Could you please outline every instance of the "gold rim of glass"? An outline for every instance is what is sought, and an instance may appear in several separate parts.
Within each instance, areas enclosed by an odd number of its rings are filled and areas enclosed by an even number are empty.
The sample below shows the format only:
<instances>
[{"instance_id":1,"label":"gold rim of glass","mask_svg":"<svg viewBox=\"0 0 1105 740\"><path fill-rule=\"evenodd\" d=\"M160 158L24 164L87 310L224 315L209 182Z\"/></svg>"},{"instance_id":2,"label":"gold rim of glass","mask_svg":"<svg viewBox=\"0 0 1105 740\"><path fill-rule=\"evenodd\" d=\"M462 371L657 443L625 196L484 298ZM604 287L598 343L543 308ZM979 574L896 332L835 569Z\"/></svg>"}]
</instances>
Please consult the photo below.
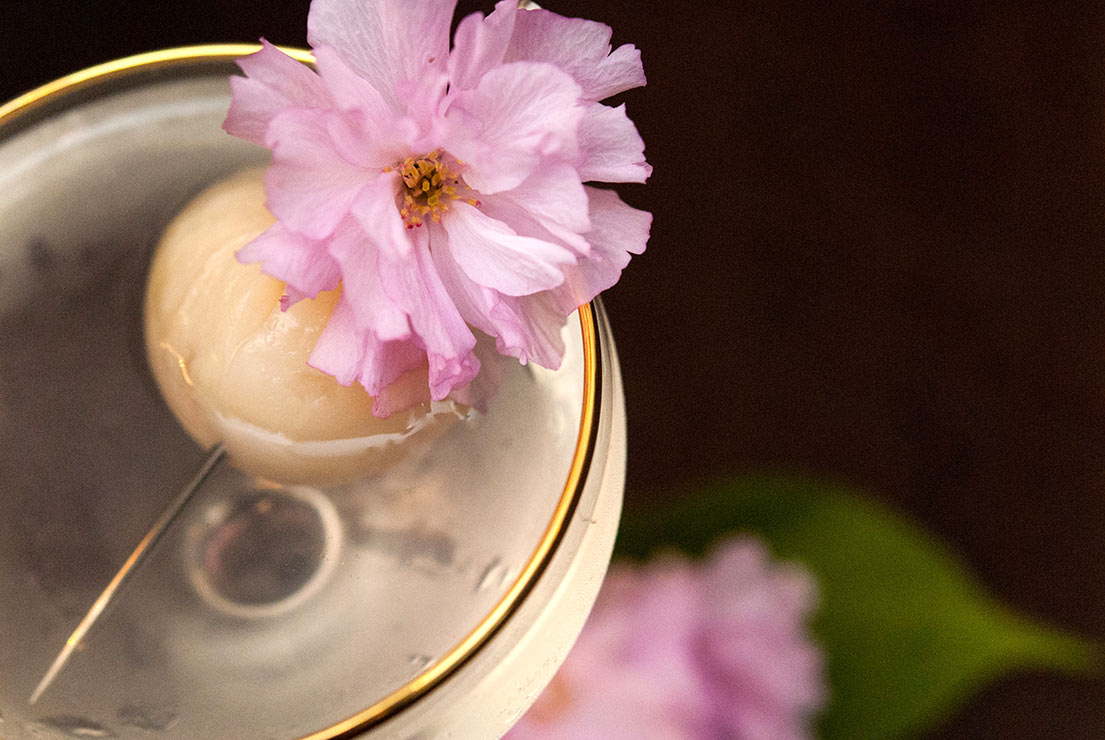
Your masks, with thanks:
<instances>
[{"instance_id":1,"label":"gold rim of glass","mask_svg":"<svg viewBox=\"0 0 1105 740\"><path fill-rule=\"evenodd\" d=\"M555 553L582 493L595 448L598 425L601 368L596 309L589 303L578 308L584 355L584 381L582 409L574 454L561 496L540 540L521 572L503 597L475 628L447 653L406 684L374 704L338 723L306 736L300 740L335 740L352 737L373 727L390 718L444 682L479 651L522 603ZM261 49L257 44L215 44L174 48L131 56L78 71L30 91L0 106L0 141L7 132L33 122L33 113L47 111L48 104L66 102L70 97L118 79L128 79L133 73L186 69L198 63L227 64ZM315 60L307 50L281 47L282 51L307 64Z\"/></svg>"}]
</instances>

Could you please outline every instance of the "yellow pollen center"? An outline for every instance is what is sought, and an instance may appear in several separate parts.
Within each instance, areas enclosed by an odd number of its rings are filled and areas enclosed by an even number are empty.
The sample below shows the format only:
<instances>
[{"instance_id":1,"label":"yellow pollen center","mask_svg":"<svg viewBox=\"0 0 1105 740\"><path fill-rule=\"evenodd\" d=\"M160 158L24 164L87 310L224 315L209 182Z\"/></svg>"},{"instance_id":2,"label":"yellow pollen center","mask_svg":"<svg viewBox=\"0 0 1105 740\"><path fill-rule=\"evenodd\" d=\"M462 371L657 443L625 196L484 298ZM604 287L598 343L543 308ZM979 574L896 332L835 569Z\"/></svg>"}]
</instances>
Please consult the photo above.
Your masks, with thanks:
<instances>
[{"instance_id":1,"label":"yellow pollen center","mask_svg":"<svg viewBox=\"0 0 1105 740\"><path fill-rule=\"evenodd\" d=\"M409 157L394 167L385 168L385 172L398 171L403 183L403 202L400 208L400 214L408 229L421 227L427 218L436 223L440 221L442 214L448 211L450 201L461 199L473 206L479 205L477 199L459 194L457 188L462 188L460 172L454 169L443 159L441 150L437 149L420 157Z\"/></svg>"}]
</instances>

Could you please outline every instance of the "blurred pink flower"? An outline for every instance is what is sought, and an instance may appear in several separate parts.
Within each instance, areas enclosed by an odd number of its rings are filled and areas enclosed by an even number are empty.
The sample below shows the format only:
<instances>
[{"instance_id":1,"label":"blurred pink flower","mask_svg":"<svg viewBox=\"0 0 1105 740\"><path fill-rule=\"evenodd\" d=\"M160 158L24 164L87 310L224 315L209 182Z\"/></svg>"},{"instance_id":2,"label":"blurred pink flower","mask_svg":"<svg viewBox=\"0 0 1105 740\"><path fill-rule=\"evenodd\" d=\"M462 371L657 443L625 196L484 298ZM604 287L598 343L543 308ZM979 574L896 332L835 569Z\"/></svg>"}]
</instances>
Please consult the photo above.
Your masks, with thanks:
<instances>
[{"instance_id":1,"label":"blurred pink flower","mask_svg":"<svg viewBox=\"0 0 1105 740\"><path fill-rule=\"evenodd\" d=\"M554 680L505 740L792 740L813 737L809 722L826 697L819 651L806 634L804 622L815 606L814 586L807 574L794 566L775 564L759 543L747 538L730 540L715 549L707 561L691 562L671 557L642 566L614 565L580 638Z\"/></svg>"},{"instance_id":2,"label":"blurred pink flower","mask_svg":"<svg viewBox=\"0 0 1105 740\"><path fill-rule=\"evenodd\" d=\"M285 304L342 286L342 296L309 361L344 384L359 381L377 400L374 413L383 416L418 401L393 382L413 368L428 364L428 394L437 400L466 387L479 371L473 329L495 338L499 353L556 368L564 352L560 332L567 315L615 282L632 255L644 251L652 216L625 205L612 191L584 186L585 181L642 182L650 175L641 139L622 106L609 107L598 101L645 83L638 50L628 44L611 51L609 27L540 10L518 10L516 0L502 0L490 15L474 14L461 21L450 50L449 28L456 0L313 0L307 34L317 62L317 74L268 44L239 63L247 76L232 78L233 101L224 126L229 133L273 149L272 165L266 176L267 205L279 222L238 254L241 261L260 262L266 272L288 284Z\"/></svg>"}]
</instances>

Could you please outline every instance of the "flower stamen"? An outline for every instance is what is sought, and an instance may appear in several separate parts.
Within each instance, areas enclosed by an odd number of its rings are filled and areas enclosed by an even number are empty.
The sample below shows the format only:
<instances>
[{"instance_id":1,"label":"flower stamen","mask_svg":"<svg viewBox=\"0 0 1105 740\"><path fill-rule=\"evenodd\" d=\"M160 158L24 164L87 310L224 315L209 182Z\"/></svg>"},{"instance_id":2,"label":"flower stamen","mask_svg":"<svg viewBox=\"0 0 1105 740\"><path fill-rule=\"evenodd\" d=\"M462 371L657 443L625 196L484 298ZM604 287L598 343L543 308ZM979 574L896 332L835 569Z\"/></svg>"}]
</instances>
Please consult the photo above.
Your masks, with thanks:
<instances>
[{"instance_id":1,"label":"flower stamen","mask_svg":"<svg viewBox=\"0 0 1105 740\"><path fill-rule=\"evenodd\" d=\"M427 218L436 223L440 222L442 214L449 211L449 201L462 199L471 205L478 206L480 202L472 197L465 197L457 189L468 189L462 183L460 171L456 169L443 157L441 149L436 149L420 157L409 157L394 167L386 168L384 172L398 170L403 183L403 200L399 213L408 229L421 227Z\"/></svg>"}]
</instances>

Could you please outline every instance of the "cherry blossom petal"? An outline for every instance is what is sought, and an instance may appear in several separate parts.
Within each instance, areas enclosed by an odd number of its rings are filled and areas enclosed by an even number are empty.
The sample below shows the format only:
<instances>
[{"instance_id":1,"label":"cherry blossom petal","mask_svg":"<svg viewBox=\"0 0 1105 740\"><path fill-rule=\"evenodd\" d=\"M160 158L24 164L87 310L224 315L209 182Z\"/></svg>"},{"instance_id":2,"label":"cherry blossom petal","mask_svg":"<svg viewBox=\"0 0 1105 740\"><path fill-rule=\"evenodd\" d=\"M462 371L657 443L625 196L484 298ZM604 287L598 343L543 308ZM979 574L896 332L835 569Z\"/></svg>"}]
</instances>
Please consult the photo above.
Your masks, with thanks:
<instances>
[{"instance_id":1,"label":"cherry blossom petal","mask_svg":"<svg viewBox=\"0 0 1105 740\"><path fill-rule=\"evenodd\" d=\"M549 293L541 293L533 295L518 297L503 296L490 313L498 329L497 346L500 353L515 357L523 364L532 361L544 367L555 370L560 367L565 348L562 335L562 329L566 322L566 315L555 303Z\"/></svg>"},{"instance_id":2,"label":"cherry blossom petal","mask_svg":"<svg viewBox=\"0 0 1105 740\"><path fill-rule=\"evenodd\" d=\"M652 218L651 214L628 206L612 191L588 187L587 191L590 204L592 230L585 235L591 246L591 253L579 258L579 265L566 268L565 283L554 293L562 311L570 311L590 301L598 294L616 283L633 254L643 254L648 239Z\"/></svg>"},{"instance_id":3,"label":"cherry blossom petal","mask_svg":"<svg viewBox=\"0 0 1105 740\"><path fill-rule=\"evenodd\" d=\"M812 720L825 701L825 678L820 654L806 627L817 600L808 576L794 567L773 562L756 540L736 537L722 542L705 560L687 561L669 555L641 566L613 565L581 635L551 686L504 739L613 740L728 740L738 738L801 740L814 737ZM797 576L810 584L802 600L792 600L789 585ZM717 650L730 654L719 661Z\"/></svg>"},{"instance_id":4,"label":"cherry blossom petal","mask_svg":"<svg viewBox=\"0 0 1105 740\"><path fill-rule=\"evenodd\" d=\"M404 85L418 80L428 71L445 68L449 47L449 31L456 0L362 0L358 2L347 0L312 0L308 18L308 40L312 48L332 47L348 66L382 94L394 111L401 112L406 108L398 89Z\"/></svg>"},{"instance_id":5,"label":"cherry blossom petal","mask_svg":"<svg viewBox=\"0 0 1105 740\"><path fill-rule=\"evenodd\" d=\"M441 114L447 105L446 92L449 86L449 78L445 72L433 72L425 75L417 81L400 86L399 94L406 104L408 113L406 120L414 124L420 137L411 139L411 147L407 154L416 152L423 153L439 147L442 138L447 128Z\"/></svg>"},{"instance_id":6,"label":"cherry blossom petal","mask_svg":"<svg viewBox=\"0 0 1105 740\"><path fill-rule=\"evenodd\" d=\"M378 398L397 380L425 363L425 353L416 345L406 341L384 341L369 333L365 353L358 378L370 394ZM394 396L384 398L388 414L396 410L394 407L404 403ZM429 395L425 389L425 378L424 376L422 394L428 399ZM401 396L408 397L409 393L403 392Z\"/></svg>"},{"instance_id":7,"label":"cherry blossom petal","mask_svg":"<svg viewBox=\"0 0 1105 740\"><path fill-rule=\"evenodd\" d=\"M423 374L420 391L413 391L406 382L393 389L396 382L424 362L424 354L417 346L407 342L381 341L370 332L366 333L357 329L352 309L343 293L307 361L310 366L334 377L340 383L347 386L359 381L374 398L373 414L382 419L430 398Z\"/></svg>"},{"instance_id":8,"label":"cherry blossom petal","mask_svg":"<svg viewBox=\"0 0 1105 740\"><path fill-rule=\"evenodd\" d=\"M490 315L490 309L499 301L499 293L472 281L461 270L450 250L448 234L441 224L428 223L423 227L430 232L430 241L434 246L431 256L439 276L463 320L472 327L492 336L498 336L498 330Z\"/></svg>"},{"instance_id":9,"label":"cherry blossom petal","mask_svg":"<svg viewBox=\"0 0 1105 740\"><path fill-rule=\"evenodd\" d=\"M426 353L429 367L428 380L433 400L442 400L452 388L466 385L478 373L479 361L472 352L476 339L463 319L441 280L433 263L426 229L416 229L412 239L414 243L410 256L402 260L390 260L385 257L380 260L381 281L391 298L406 310L412 327Z\"/></svg>"},{"instance_id":10,"label":"cherry blossom petal","mask_svg":"<svg viewBox=\"0 0 1105 740\"><path fill-rule=\"evenodd\" d=\"M484 197L480 202L480 209L486 216L507 224L520 235L561 245L579 253L590 252L590 246L582 235L575 235L569 243L564 243L534 218L524 202L519 203L505 196L515 191L508 191L508 193Z\"/></svg>"},{"instance_id":11,"label":"cherry blossom petal","mask_svg":"<svg viewBox=\"0 0 1105 740\"><path fill-rule=\"evenodd\" d=\"M579 129L579 142L583 157L577 174L584 181L644 183L653 169L645 162L644 143L632 121L626 116L624 104L613 109L598 102L588 105Z\"/></svg>"},{"instance_id":12,"label":"cherry blossom petal","mask_svg":"<svg viewBox=\"0 0 1105 740\"><path fill-rule=\"evenodd\" d=\"M311 240L288 230L282 223L278 222L237 252L237 259L244 263L260 262L265 273L288 284L289 288L295 292L291 304L302 298L315 298L319 292L336 289L341 279L340 267L328 254L325 242Z\"/></svg>"},{"instance_id":13,"label":"cherry blossom petal","mask_svg":"<svg viewBox=\"0 0 1105 740\"><path fill-rule=\"evenodd\" d=\"M483 287L467 279L451 254L448 234L431 232L431 238L435 246L433 256L438 272L466 322L495 339L498 353L516 358L523 364L532 361L546 367L555 368L559 366L564 349L561 332L566 316L558 311L546 293L516 298L503 295L489 288ZM433 225L431 229L440 230L441 226Z\"/></svg>"},{"instance_id":14,"label":"cherry blossom petal","mask_svg":"<svg viewBox=\"0 0 1105 740\"><path fill-rule=\"evenodd\" d=\"M316 62L316 68L335 105L344 110L358 110L364 114L366 125L377 125L390 121L396 116L381 92L361 76L355 73L343 60L340 53L332 47L322 46L312 49Z\"/></svg>"},{"instance_id":15,"label":"cherry blossom petal","mask_svg":"<svg viewBox=\"0 0 1105 740\"><path fill-rule=\"evenodd\" d=\"M401 159L418 133L417 126L407 118L395 116L384 96L345 64L336 51L327 46L314 50L319 72L333 98L335 105L347 115L328 118L328 132L337 150L344 159L360 166L380 168Z\"/></svg>"},{"instance_id":16,"label":"cherry blossom petal","mask_svg":"<svg viewBox=\"0 0 1105 740\"><path fill-rule=\"evenodd\" d=\"M312 239L323 239L329 236L345 216L361 188L378 173L354 165L339 156L327 131L329 112L291 109L273 118L266 135L266 143L273 151L273 162L265 177L267 204L270 211L290 229Z\"/></svg>"},{"instance_id":17,"label":"cherry blossom petal","mask_svg":"<svg viewBox=\"0 0 1105 740\"><path fill-rule=\"evenodd\" d=\"M388 172L381 175L363 189L350 209L366 235L375 240L378 248L392 260L400 260L408 257L412 250L412 243L396 205L399 176L397 172Z\"/></svg>"},{"instance_id":18,"label":"cherry blossom petal","mask_svg":"<svg viewBox=\"0 0 1105 740\"><path fill-rule=\"evenodd\" d=\"M508 223L515 224L515 219L532 219L557 240L581 252L589 251L588 242L581 234L591 230L587 193L575 168L563 162L555 162L550 165L538 168L519 187L487 198L486 204L505 199L517 207Z\"/></svg>"},{"instance_id":19,"label":"cherry blossom petal","mask_svg":"<svg viewBox=\"0 0 1105 740\"><path fill-rule=\"evenodd\" d=\"M501 321L491 316L492 308L498 305L502 297L495 291L479 286L466 279L453 259L443 253L447 250L437 248L433 256L435 265L442 280L465 322L473 329L496 338L496 346L504 328ZM512 324L508 330L519 333Z\"/></svg>"},{"instance_id":20,"label":"cherry blossom petal","mask_svg":"<svg viewBox=\"0 0 1105 740\"><path fill-rule=\"evenodd\" d=\"M457 159L466 163L465 181L481 194L492 194L516 187L524 181L542 160L552 157L573 160L577 157L576 130L584 112L579 102L580 89L567 74L551 65L520 62L498 66L484 74L476 88L459 93L446 116L452 124L445 146Z\"/></svg>"},{"instance_id":21,"label":"cherry blossom petal","mask_svg":"<svg viewBox=\"0 0 1105 740\"><path fill-rule=\"evenodd\" d=\"M360 111L345 111L328 116L326 120L326 133L332 143L335 154L345 162L372 173L379 173L405 157L410 148L409 142L415 140L418 130L409 120L401 119L373 129L365 123L364 116Z\"/></svg>"},{"instance_id":22,"label":"cherry blossom petal","mask_svg":"<svg viewBox=\"0 0 1105 740\"><path fill-rule=\"evenodd\" d=\"M329 253L341 270L343 295L352 310L357 330L363 333L371 332L382 341L407 340L410 336L410 327L405 312L390 299L380 281L378 242L371 233L366 234L353 219L347 219L338 229L329 242Z\"/></svg>"},{"instance_id":23,"label":"cherry blossom petal","mask_svg":"<svg viewBox=\"0 0 1105 740\"><path fill-rule=\"evenodd\" d=\"M462 20L454 36L454 46L449 57L448 67L453 90L464 90L474 87L484 73L501 63L514 28L514 19L519 7L515 0L502 0L497 3L493 12L485 18L479 13L473 13Z\"/></svg>"},{"instance_id":24,"label":"cherry blossom petal","mask_svg":"<svg viewBox=\"0 0 1105 740\"><path fill-rule=\"evenodd\" d=\"M480 332L477 336L477 343L473 351L480 363L480 371L466 387L454 388L449 397L458 403L483 412L488 412L491 401L499 389L511 366L515 364L512 359L497 352L495 340Z\"/></svg>"},{"instance_id":25,"label":"cherry blossom petal","mask_svg":"<svg viewBox=\"0 0 1105 740\"><path fill-rule=\"evenodd\" d=\"M494 289L507 295L526 295L559 286L564 280L564 265L575 263L576 257L572 251L557 244L519 235L505 223L488 217L472 206L462 202L453 203L443 222L449 237L450 251L467 277L480 285Z\"/></svg>"},{"instance_id":26,"label":"cherry blossom petal","mask_svg":"<svg viewBox=\"0 0 1105 740\"><path fill-rule=\"evenodd\" d=\"M343 293L339 299L308 360L308 365L334 377L340 384L348 386L359 379L366 347L364 333L357 330L352 308Z\"/></svg>"},{"instance_id":27,"label":"cherry blossom petal","mask_svg":"<svg viewBox=\"0 0 1105 740\"><path fill-rule=\"evenodd\" d=\"M568 72L581 86L584 98L590 101L598 101L632 88L643 86L646 82L639 51L631 45L623 45L611 53L611 29L606 25L589 20L567 18L545 10L532 10L518 14L511 42L503 61L534 61L550 63Z\"/></svg>"},{"instance_id":28,"label":"cherry blossom petal","mask_svg":"<svg viewBox=\"0 0 1105 740\"><path fill-rule=\"evenodd\" d=\"M422 404L429 404L431 400L427 382L427 372L424 353L414 345L407 343L400 350L410 352L418 358L419 364L386 385L374 396L373 415L379 418L387 418L392 415Z\"/></svg>"},{"instance_id":29,"label":"cherry blossom petal","mask_svg":"<svg viewBox=\"0 0 1105 740\"><path fill-rule=\"evenodd\" d=\"M274 116L289 108L327 108L329 97L325 85L309 67L287 55L263 39L260 52L242 58L237 62L247 77L231 76L232 99L223 128L230 134L259 145L264 145L265 132Z\"/></svg>"}]
</instances>

